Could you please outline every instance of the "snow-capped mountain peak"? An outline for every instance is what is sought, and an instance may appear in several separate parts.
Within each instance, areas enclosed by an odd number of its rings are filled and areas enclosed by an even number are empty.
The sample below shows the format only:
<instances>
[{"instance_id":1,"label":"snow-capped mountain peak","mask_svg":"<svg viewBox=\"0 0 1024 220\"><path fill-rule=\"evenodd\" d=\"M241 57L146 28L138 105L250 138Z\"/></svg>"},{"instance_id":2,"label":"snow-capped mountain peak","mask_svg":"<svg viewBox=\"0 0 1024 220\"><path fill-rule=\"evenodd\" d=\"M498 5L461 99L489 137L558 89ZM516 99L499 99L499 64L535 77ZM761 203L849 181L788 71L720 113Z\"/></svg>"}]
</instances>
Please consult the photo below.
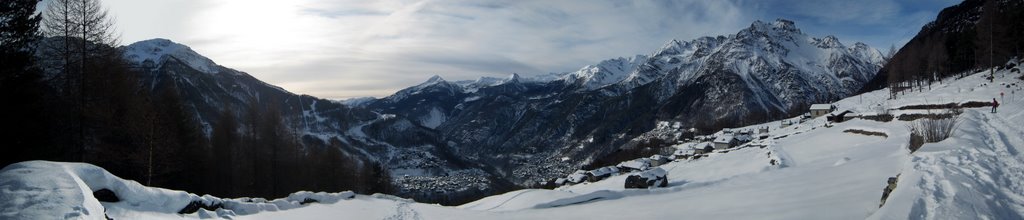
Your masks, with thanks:
<instances>
[{"instance_id":1,"label":"snow-capped mountain peak","mask_svg":"<svg viewBox=\"0 0 1024 220\"><path fill-rule=\"evenodd\" d=\"M636 55L628 58L622 57L602 61L595 65L589 65L584 67L579 70L569 74L563 77L567 83L578 85L584 89L591 90L599 88L619 82L626 78L637 69L637 67L649 58L643 55Z\"/></svg>"},{"instance_id":2,"label":"snow-capped mountain peak","mask_svg":"<svg viewBox=\"0 0 1024 220\"><path fill-rule=\"evenodd\" d=\"M136 65L143 66L159 66L172 57L197 70L204 73L213 74L220 72L220 66L215 63L210 59L199 54L187 46L165 39L158 38L154 39L146 40L130 44L121 48L124 54L125 59Z\"/></svg>"},{"instance_id":3,"label":"snow-capped mountain peak","mask_svg":"<svg viewBox=\"0 0 1024 220\"><path fill-rule=\"evenodd\" d=\"M772 27L773 27L777 30L788 32L799 33L803 33L799 30L801 29L796 28L795 23L792 21L784 19L778 19L772 23Z\"/></svg>"},{"instance_id":4,"label":"snow-capped mountain peak","mask_svg":"<svg viewBox=\"0 0 1024 220\"><path fill-rule=\"evenodd\" d=\"M754 21L751 25L747 30L757 31L762 32L785 33L792 34L803 34L801 30L797 28L794 22L789 20L783 19L777 19L771 23L759 20Z\"/></svg>"},{"instance_id":5,"label":"snow-capped mountain peak","mask_svg":"<svg viewBox=\"0 0 1024 220\"><path fill-rule=\"evenodd\" d=\"M433 75L433 76L423 83L419 84L422 85L432 85L437 83L446 82L441 76L437 75Z\"/></svg>"},{"instance_id":6,"label":"snow-capped mountain peak","mask_svg":"<svg viewBox=\"0 0 1024 220\"><path fill-rule=\"evenodd\" d=\"M814 38L815 42L813 43L820 48L837 48L844 47L844 46L836 37L832 35L828 35L828 36L818 39L820 38Z\"/></svg>"},{"instance_id":7,"label":"snow-capped mountain peak","mask_svg":"<svg viewBox=\"0 0 1024 220\"><path fill-rule=\"evenodd\" d=\"M496 84L518 83L521 81L521 78L518 73L513 73L507 77Z\"/></svg>"}]
</instances>

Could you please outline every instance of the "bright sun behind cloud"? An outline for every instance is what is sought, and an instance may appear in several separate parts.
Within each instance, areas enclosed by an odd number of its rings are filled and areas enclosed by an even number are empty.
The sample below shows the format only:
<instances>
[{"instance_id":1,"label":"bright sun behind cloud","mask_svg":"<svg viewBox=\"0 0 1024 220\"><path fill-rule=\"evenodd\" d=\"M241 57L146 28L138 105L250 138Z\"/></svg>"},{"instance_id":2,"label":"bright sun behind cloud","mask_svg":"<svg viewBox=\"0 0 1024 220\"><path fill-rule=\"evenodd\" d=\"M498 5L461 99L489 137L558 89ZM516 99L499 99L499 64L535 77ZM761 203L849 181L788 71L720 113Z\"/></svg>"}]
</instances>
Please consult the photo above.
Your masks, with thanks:
<instances>
[{"instance_id":1,"label":"bright sun behind cloud","mask_svg":"<svg viewBox=\"0 0 1024 220\"><path fill-rule=\"evenodd\" d=\"M222 55L235 64L247 67L254 67L279 65L287 59L274 59L283 56L302 56L294 53L303 48L314 48L318 45L325 45L322 30L326 29L318 18L300 14L300 1L254 0L221 0L211 8L199 14L191 20L195 35L200 40L212 40L216 43L204 46L214 48L218 51L224 51Z\"/></svg>"}]
</instances>

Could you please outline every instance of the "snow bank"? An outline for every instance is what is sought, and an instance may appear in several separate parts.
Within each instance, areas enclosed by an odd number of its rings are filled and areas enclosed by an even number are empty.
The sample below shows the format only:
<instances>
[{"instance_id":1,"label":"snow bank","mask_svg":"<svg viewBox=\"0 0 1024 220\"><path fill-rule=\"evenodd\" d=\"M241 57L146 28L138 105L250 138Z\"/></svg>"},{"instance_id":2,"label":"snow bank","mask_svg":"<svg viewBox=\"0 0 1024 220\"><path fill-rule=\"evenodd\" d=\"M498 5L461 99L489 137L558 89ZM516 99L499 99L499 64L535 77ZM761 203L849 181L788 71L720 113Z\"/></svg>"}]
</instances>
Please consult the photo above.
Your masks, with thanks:
<instances>
[{"instance_id":1,"label":"snow bank","mask_svg":"<svg viewBox=\"0 0 1024 220\"><path fill-rule=\"evenodd\" d=\"M57 218L74 219L103 219L103 208L93 196L88 186L78 177L70 173L60 164L37 162L33 161L9 165L0 171L0 218L7 219L53 219Z\"/></svg>"},{"instance_id":2,"label":"snow bank","mask_svg":"<svg viewBox=\"0 0 1024 220\"><path fill-rule=\"evenodd\" d=\"M254 214L267 211L276 211L297 208L309 203L335 203L340 200L353 198L355 194L349 191L337 193L311 192L304 191L293 193L287 197L270 201L260 198L223 199L207 195L201 196L185 192L145 186L135 181L125 180L115 176L101 168L90 164L40 161L27 161L9 165L0 171L0 218L23 219L49 219L59 216L67 218L90 219L105 219L105 215L116 219L127 218L154 218L181 217L212 218ZM113 192L120 201L116 202L100 202L93 196L93 192L106 188ZM177 214L195 201L209 207L223 207L214 211L204 210L188 214Z\"/></svg>"}]
</instances>

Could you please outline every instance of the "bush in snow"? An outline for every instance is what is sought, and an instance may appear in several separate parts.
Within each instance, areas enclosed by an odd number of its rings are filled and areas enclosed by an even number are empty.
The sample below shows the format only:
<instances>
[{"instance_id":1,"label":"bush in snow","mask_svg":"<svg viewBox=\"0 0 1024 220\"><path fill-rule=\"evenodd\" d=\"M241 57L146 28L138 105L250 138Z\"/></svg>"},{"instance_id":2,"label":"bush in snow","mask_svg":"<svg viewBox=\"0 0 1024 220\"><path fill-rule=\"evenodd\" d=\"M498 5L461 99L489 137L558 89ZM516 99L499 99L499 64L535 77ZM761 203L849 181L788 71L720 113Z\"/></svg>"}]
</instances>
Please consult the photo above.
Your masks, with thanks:
<instances>
[{"instance_id":1,"label":"bush in snow","mask_svg":"<svg viewBox=\"0 0 1024 220\"><path fill-rule=\"evenodd\" d=\"M916 120L907 125L911 132L910 145L911 143L911 152L915 151L924 143L932 143L944 140L951 136L952 133L958 124L961 110L957 109L951 109L949 113L943 114L937 114L944 117L930 117Z\"/></svg>"}]
</instances>

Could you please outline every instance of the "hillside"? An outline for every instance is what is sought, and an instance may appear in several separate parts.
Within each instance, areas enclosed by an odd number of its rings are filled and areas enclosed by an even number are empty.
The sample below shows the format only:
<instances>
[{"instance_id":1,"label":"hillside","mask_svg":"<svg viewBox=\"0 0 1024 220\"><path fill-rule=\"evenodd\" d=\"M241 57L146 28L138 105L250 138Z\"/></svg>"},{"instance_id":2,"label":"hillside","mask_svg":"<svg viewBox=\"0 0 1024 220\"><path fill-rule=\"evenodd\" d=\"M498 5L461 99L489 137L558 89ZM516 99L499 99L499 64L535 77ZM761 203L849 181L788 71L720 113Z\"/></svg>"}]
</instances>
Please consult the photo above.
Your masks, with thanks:
<instances>
[{"instance_id":1,"label":"hillside","mask_svg":"<svg viewBox=\"0 0 1024 220\"><path fill-rule=\"evenodd\" d=\"M872 81L869 89L877 89L887 85L891 87L908 87L920 81L933 82L942 77L960 74L1002 65L1024 52L1024 4L1020 1L994 0L966 0L956 5L943 9L932 22L927 24L891 58L890 62L878 73L878 78Z\"/></svg>"},{"instance_id":2,"label":"hillside","mask_svg":"<svg viewBox=\"0 0 1024 220\"><path fill-rule=\"evenodd\" d=\"M760 123L799 114L812 103L831 101L854 94L876 73L881 64L881 55L877 50L862 43L847 46L834 36L815 37L802 32L793 21L780 19L773 21L757 21L731 35L698 38L689 41L671 40L650 54L616 58L589 65L552 80L535 79L514 74L504 79L483 78L469 82L450 82L435 76L421 84L404 89L392 95L364 104L363 108L404 117L420 125L436 130L440 138L448 142L453 152L469 161L494 168L497 177L524 187L550 180L624 151L647 147L647 143L676 141L671 139L637 139L655 129L657 121L669 121L710 133L726 126Z\"/></svg>"},{"instance_id":3,"label":"hillside","mask_svg":"<svg viewBox=\"0 0 1024 220\"><path fill-rule=\"evenodd\" d=\"M666 188L623 189L624 174L596 182L561 187L554 190L527 189L489 197L456 208L419 203L382 195L322 194L298 193L288 198L270 201L259 199L226 200L207 196L200 197L179 191L144 187L131 181L124 181L90 165L36 161L15 164L0 171L0 215L17 218L33 218L41 216L78 216L87 219L101 219L106 215L116 219L129 218L153 219L227 217L242 219L277 219L288 218L317 219L347 217L366 219L480 219L591 218L656 218L795 219L964 219L1020 219L1024 214L1024 161L1024 133L1019 125L1024 123L1024 88L1018 74L1000 70L994 83L988 83L983 70L961 79L949 79L927 91L910 93L892 100L885 89L850 97L834 103L840 110L851 110L865 116L888 112L898 118L908 115L946 111L941 109L920 110L921 106L950 103L986 102L1005 91L998 113L989 113L989 107L965 107L952 136L936 143L927 143L914 153L908 149L908 121L896 120L886 122L861 119L829 124L823 117L781 128L781 121L755 125L746 128L770 127L769 138L730 149L714 151L699 159L670 162L659 167L667 171L669 182ZM221 209L182 215L173 213L191 201L201 201L207 205L224 204ZM91 191L109 188L122 202L98 202ZM888 178L899 176L896 186L884 204L880 206L882 192ZM879 136L845 132L852 129L883 133ZM298 202L316 200L316 204L303 205Z\"/></svg>"}]
</instances>

